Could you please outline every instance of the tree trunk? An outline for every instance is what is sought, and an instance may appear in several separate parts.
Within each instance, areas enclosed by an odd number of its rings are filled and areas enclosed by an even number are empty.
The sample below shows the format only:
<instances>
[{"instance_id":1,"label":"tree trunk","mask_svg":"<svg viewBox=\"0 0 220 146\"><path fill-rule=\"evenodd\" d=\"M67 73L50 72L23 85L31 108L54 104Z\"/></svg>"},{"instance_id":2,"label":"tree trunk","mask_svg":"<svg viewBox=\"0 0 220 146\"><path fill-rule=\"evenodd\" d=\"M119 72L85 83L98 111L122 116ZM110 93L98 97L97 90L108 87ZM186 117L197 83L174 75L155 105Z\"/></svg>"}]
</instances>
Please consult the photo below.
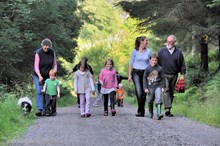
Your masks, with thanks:
<instances>
[{"instance_id":1,"label":"tree trunk","mask_svg":"<svg viewBox=\"0 0 220 146\"><path fill-rule=\"evenodd\" d=\"M205 37L204 36L201 40L200 44L201 48L201 70L207 72L208 70L208 45Z\"/></svg>"}]
</instances>

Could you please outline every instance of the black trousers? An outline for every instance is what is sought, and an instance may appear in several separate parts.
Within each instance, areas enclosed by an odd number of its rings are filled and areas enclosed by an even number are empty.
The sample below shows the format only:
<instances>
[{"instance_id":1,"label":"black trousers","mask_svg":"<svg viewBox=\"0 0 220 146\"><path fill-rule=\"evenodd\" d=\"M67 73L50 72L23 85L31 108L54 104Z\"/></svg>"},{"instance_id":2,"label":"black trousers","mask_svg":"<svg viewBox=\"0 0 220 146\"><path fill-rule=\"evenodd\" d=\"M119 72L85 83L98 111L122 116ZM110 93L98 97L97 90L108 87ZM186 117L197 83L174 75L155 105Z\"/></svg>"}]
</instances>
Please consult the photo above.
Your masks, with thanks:
<instances>
[{"instance_id":1,"label":"black trousers","mask_svg":"<svg viewBox=\"0 0 220 146\"><path fill-rule=\"evenodd\" d=\"M45 107L44 105L45 109L45 114L51 114L56 113L56 104L57 96L55 95L52 96L47 94L45 96L45 101L44 99L45 103Z\"/></svg>"},{"instance_id":2,"label":"black trousers","mask_svg":"<svg viewBox=\"0 0 220 146\"><path fill-rule=\"evenodd\" d=\"M118 107L122 107L123 105L123 99L117 99Z\"/></svg>"},{"instance_id":3,"label":"black trousers","mask_svg":"<svg viewBox=\"0 0 220 146\"><path fill-rule=\"evenodd\" d=\"M103 94L104 100L104 111L108 111L108 97L110 97L110 105L111 109L115 109L115 97L116 93L117 92L113 91L108 94Z\"/></svg>"}]
</instances>

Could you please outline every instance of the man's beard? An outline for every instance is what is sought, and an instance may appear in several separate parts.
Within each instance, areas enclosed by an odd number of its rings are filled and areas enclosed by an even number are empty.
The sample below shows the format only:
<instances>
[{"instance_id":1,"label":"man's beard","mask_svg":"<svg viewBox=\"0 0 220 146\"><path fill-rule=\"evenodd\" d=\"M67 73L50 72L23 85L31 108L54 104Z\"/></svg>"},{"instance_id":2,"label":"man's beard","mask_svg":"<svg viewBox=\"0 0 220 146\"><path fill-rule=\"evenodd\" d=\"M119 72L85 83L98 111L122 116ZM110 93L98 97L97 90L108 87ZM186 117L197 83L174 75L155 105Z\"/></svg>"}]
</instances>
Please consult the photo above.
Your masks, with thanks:
<instances>
[{"instance_id":1,"label":"man's beard","mask_svg":"<svg viewBox=\"0 0 220 146\"><path fill-rule=\"evenodd\" d=\"M167 48L170 49L174 47L173 45L166 45Z\"/></svg>"}]
</instances>

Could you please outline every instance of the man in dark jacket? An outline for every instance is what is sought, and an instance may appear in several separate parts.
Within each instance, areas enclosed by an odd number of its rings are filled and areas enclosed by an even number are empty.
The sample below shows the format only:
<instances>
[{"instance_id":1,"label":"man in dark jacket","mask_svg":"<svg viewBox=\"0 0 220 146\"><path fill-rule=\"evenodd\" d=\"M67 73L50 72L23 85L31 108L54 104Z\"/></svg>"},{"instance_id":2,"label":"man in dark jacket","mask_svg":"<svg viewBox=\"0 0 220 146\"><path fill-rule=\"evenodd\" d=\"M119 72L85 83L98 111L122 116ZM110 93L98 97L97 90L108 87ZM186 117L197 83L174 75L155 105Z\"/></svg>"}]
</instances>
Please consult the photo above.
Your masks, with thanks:
<instances>
[{"instance_id":1,"label":"man in dark jacket","mask_svg":"<svg viewBox=\"0 0 220 146\"><path fill-rule=\"evenodd\" d=\"M184 81L184 77L186 73L186 68L183 55L180 49L175 46L176 38L174 35L170 35L169 37L168 35L166 42L166 46L163 47L159 50L158 55L159 62L157 63L163 68L164 72L165 81L166 85L166 91L164 97L164 101L165 115L171 117L174 115L171 112L172 105L174 97L174 91L176 82L178 77L178 73L180 73L181 74L180 79L183 79Z\"/></svg>"}]
</instances>

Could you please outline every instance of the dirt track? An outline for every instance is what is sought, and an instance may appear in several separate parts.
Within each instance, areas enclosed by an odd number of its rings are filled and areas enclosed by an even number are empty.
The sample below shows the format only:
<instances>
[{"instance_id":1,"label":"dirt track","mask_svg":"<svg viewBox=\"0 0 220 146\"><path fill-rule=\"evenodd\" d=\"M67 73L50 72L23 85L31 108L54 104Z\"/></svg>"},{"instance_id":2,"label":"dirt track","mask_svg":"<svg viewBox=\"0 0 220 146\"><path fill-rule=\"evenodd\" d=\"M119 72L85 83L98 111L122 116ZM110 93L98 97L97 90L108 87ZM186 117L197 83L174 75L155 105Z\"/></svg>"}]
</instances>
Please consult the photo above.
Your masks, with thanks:
<instances>
[{"instance_id":1,"label":"dirt track","mask_svg":"<svg viewBox=\"0 0 220 146\"><path fill-rule=\"evenodd\" d=\"M92 116L88 118L81 118L79 114L79 110L76 105L71 107L59 108L57 116L53 117L39 117L34 123L21 137L5 144L5 145L22 146L72 146L154 146L220 146L220 129L195 122L185 118L176 116L172 117L165 117L160 121L156 120L156 115L154 119L150 119L147 117L135 117L136 109L126 103L123 108L116 107L117 113L115 117L110 116L103 116L103 107L91 107Z\"/></svg>"}]
</instances>

